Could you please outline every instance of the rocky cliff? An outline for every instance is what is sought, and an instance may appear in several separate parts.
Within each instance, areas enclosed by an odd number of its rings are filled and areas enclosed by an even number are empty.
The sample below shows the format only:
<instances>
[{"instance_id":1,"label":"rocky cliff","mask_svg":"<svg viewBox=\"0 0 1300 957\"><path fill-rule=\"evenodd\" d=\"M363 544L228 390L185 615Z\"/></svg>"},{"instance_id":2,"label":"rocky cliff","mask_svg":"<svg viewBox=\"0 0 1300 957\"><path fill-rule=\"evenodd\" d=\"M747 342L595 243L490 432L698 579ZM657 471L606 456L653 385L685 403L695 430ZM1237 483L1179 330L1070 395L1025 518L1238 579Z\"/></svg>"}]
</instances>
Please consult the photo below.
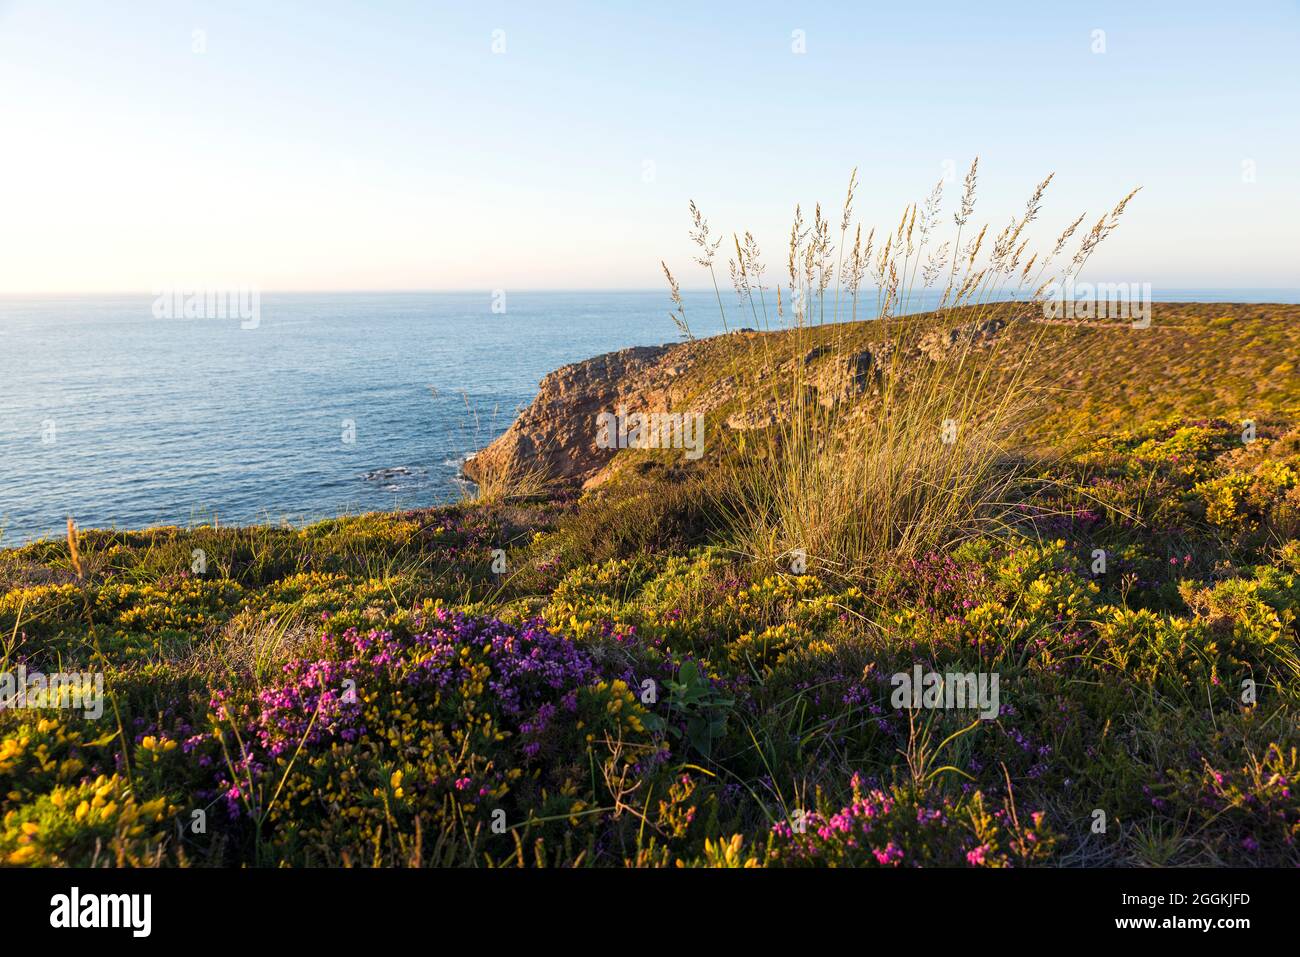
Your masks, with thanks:
<instances>
[{"instance_id":1,"label":"rocky cliff","mask_svg":"<svg viewBox=\"0 0 1300 957\"><path fill-rule=\"evenodd\" d=\"M596 418L603 412L630 405L640 412L672 411L674 399L674 382L692 366L696 343L683 343L631 348L564 366L542 378L536 398L503 435L470 459L463 470L475 482L490 469L522 473L536 470L558 485L597 485L600 473L617 451L597 447Z\"/></svg>"}]
</instances>

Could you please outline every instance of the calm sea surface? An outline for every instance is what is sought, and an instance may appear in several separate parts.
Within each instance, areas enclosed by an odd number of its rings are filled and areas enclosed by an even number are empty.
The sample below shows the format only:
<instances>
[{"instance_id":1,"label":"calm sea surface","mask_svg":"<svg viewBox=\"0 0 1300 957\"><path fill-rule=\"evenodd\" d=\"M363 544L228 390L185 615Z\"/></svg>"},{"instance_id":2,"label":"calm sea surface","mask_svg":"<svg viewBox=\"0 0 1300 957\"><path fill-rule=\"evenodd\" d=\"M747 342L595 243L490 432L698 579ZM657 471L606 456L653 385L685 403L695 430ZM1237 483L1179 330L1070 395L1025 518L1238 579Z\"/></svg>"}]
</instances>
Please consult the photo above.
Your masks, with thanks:
<instances>
[{"instance_id":1,"label":"calm sea surface","mask_svg":"<svg viewBox=\"0 0 1300 957\"><path fill-rule=\"evenodd\" d=\"M257 328L242 328L239 319L155 319L153 296L0 299L0 529L5 546L61 533L68 514L83 527L136 527L209 521L215 513L223 523L314 519L351 512L423 506L453 500L461 493L456 474L465 455L491 441L533 397L540 377L563 364L627 346L656 344L676 339L665 292L510 292L504 314L493 312L490 293L264 294ZM1300 290L1159 291L1164 300L1300 302ZM713 294L689 293L686 308L697 336L722 331ZM733 297L723 296L734 324L755 325L741 318Z\"/></svg>"}]
</instances>

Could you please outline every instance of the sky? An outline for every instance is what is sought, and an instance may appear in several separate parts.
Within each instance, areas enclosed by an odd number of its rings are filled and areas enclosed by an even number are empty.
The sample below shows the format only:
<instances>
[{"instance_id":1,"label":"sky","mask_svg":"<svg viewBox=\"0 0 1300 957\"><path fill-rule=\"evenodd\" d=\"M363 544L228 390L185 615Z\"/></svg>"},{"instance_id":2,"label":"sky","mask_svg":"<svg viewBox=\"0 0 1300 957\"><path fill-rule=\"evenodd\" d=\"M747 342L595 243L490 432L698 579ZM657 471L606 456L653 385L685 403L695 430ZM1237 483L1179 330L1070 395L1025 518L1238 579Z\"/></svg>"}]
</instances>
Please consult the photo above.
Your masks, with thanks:
<instances>
[{"instance_id":1,"label":"sky","mask_svg":"<svg viewBox=\"0 0 1300 957\"><path fill-rule=\"evenodd\" d=\"M694 198L718 236L752 230L770 263L768 282L780 280L793 206L823 202L837 224L850 170L859 170L855 218L890 229L904 207L945 178L949 212L972 157L980 156L976 220L1001 229L1047 172L1055 172L1035 235L1045 246L1082 211L1094 219L1135 186L1143 187L1084 278L1176 288L1300 287L1300 10L1291 2L928 3L449 3L408 0L0 0L0 294L138 292L185 282L292 290L660 288L664 259L689 289L709 282L692 261L687 203Z\"/></svg>"}]
</instances>

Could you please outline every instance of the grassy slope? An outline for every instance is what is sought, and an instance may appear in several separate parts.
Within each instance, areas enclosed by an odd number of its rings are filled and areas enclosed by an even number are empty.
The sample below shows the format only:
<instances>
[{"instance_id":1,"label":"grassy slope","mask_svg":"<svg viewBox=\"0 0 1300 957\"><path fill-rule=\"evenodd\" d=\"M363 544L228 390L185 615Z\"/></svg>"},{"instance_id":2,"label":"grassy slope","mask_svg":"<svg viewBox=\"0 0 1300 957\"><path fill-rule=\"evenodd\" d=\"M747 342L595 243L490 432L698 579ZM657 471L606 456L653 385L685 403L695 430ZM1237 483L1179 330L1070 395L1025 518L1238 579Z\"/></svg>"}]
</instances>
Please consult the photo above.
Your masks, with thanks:
<instances>
[{"instance_id":1,"label":"grassy slope","mask_svg":"<svg viewBox=\"0 0 1300 957\"><path fill-rule=\"evenodd\" d=\"M900 564L856 585L747 567L721 545L705 470L687 475L661 454L626 453L620 482L582 500L441 509L334 520L309 527L82 532L75 559L64 541L0 552L0 633L4 667L105 670L112 703L98 722L67 709L0 713L0 857L10 863L550 863L1297 863L1297 608L1300 604L1300 438L1280 420L1297 407L1295 306L1159 306L1151 329L1051 328L1038 353L1070 390L1049 393L1037 434L1072 451L1049 465L1051 492L1018 538L969 542L956 552ZM941 670L998 672L1004 713L989 723L968 714L894 709L888 676L917 662ZM776 337L728 337L701 343L684 401L770 350L776 363L832 336L867 349L880 329L861 324ZM1260 441L1243 448L1236 419L1260 417ZM1176 415L1196 422L1151 424L1128 436L1114 429ZM1094 573L1095 549L1107 551L1106 571ZM205 811L205 832L181 828ZM747 399L718 409L718 422Z\"/></svg>"},{"instance_id":2,"label":"grassy slope","mask_svg":"<svg viewBox=\"0 0 1300 957\"><path fill-rule=\"evenodd\" d=\"M1154 303L1151 327L1139 330L1122 321L1079 324L1013 324L998 345L1005 369L1015 369L1027 352L1041 398L1038 412L1017 438L1029 446L1053 450L1077 448L1105 433L1171 417L1267 418L1272 415L1295 416L1300 409L1300 335L1300 306L1271 304L1194 304ZM706 430L710 436L728 435L727 417L771 400L774 376L756 379L752 370L781 368L823 346L840 353L875 349L899 336L897 327L906 323L941 330L992 319L1007 321L1038 316L1038 310L1022 304L996 304L957 310L942 319L926 314L885 324L864 321L748 335L718 336L693 343L690 370L672 385L675 409L709 408ZM678 453L636 451L621 453L614 469L681 465ZM707 399L720 391L728 397L719 404ZM710 454L725 443L711 443Z\"/></svg>"},{"instance_id":3,"label":"grassy slope","mask_svg":"<svg viewBox=\"0 0 1300 957\"><path fill-rule=\"evenodd\" d=\"M1150 328L1135 329L1123 322L1046 326L1036 322L1009 342L1008 365L1013 365L1017 349L1032 341L1044 373L1051 375L1051 393L1043 397L1049 414L1043 423L1043 441L1059 441L1067 436L1096 434L1174 415L1234 417L1296 408L1300 403L1300 333L1300 307L1288 305L1155 303ZM834 342L843 350L868 349L890 337L889 325L906 322L947 328L967 322L1035 316L1035 310L1027 305L1000 304L959 310L939 321L928 314L887 324L872 322L820 326L795 333L779 332L755 337L720 337L704 341L705 355L691 371L694 389L703 392L714 380L753 366L755 360L784 362L801 352ZM743 398L723 408L726 414L742 402Z\"/></svg>"}]
</instances>

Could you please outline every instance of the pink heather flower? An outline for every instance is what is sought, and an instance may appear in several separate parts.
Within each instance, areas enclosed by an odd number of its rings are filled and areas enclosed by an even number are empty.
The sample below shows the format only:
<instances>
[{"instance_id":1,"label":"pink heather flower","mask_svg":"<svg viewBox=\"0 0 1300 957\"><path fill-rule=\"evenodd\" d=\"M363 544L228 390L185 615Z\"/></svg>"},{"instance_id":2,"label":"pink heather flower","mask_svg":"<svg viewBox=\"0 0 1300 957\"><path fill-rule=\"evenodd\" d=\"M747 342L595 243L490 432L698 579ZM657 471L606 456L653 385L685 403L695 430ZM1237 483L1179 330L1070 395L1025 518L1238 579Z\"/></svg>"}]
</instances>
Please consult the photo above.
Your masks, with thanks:
<instances>
[{"instance_id":1,"label":"pink heather flower","mask_svg":"<svg viewBox=\"0 0 1300 957\"><path fill-rule=\"evenodd\" d=\"M966 853L966 859L969 865L974 866L980 866L984 864L986 859L986 853L988 849L988 845L982 844Z\"/></svg>"},{"instance_id":2,"label":"pink heather flower","mask_svg":"<svg viewBox=\"0 0 1300 957\"><path fill-rule=\"evenodd\" d=\"M455 788L462 791L468 788L472 782L470 777L462 777L455 782Z\"/></svg>"},{"instance_id":3,"label":"pink heather flower","mask_svg":"<svg viewBox=\"0 0 1300 957\"><path fill-rule=\"evenodd\" d=\"M873 853L877 860L882 865L888 865L897 866L903 859L903 851L891 840L884 849L873 849Z\"/></svg>"}]
</instances>

